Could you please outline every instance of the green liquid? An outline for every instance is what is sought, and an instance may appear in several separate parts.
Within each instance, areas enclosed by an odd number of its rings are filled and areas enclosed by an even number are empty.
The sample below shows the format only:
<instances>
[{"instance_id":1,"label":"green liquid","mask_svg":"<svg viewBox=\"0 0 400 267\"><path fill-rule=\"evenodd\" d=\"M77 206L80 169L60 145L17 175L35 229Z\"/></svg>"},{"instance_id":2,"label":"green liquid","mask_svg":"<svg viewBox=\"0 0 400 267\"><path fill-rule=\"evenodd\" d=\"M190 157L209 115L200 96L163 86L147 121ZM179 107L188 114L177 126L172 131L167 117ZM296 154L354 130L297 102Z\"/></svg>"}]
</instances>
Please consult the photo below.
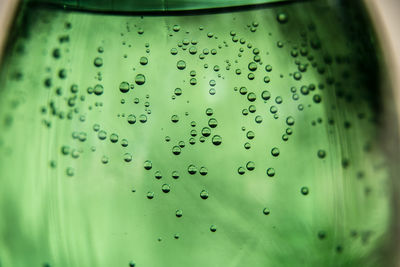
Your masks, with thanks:
<instances>
[{"instance_id":1,"label":"green liquid","mask_svg":"<svg viewBox=\"0 0 400 267\"><path fill-rule=\"evenodd\" d=\"M357 4L335 7L321 1L279 5L266 5L250 9L171 14L116 15L49 9L42 5L29 5L20 10L0 74L0 260L1 266L176 266L196 267L205 266L391 266L385 253L395 237L390 234L393 221L390 184L392 159L386 156L382 145L384 133L379 73L381 69L374 38Z\"/></svg>"}]
</instances>

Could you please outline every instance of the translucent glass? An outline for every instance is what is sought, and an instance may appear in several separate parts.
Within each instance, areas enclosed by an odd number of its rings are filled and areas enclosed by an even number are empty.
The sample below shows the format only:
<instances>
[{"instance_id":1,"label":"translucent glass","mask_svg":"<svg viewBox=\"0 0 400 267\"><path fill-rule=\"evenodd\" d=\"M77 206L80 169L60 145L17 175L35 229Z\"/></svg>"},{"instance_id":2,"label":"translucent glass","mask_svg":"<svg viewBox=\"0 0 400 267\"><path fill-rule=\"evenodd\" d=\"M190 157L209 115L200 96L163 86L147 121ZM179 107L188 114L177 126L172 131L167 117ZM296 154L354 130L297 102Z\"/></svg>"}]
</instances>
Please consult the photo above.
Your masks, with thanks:
<instances>
[{"instance_id":1,"label":"translucent glass","mask_svg":"<svg viewBox=\"0 0 400 267\"><path fill-rule=\"evenodd\" d=\"M21 4L8 40L0 72L0 266L120 266L173 267L227 266L395 266L397 213L396 188L398 153L397 115L393 113L394 102L390 89L382 85L386 71L379 45L367 15L359 1L296 1L258 4L239 2L208 2L176 2L176 8L147 8L153 2L132 2L126 10L116 0L108 11L106 1L56 1L26 1ZM135 4L145 8L136 11Z\"/></svg>"}]
</instances>

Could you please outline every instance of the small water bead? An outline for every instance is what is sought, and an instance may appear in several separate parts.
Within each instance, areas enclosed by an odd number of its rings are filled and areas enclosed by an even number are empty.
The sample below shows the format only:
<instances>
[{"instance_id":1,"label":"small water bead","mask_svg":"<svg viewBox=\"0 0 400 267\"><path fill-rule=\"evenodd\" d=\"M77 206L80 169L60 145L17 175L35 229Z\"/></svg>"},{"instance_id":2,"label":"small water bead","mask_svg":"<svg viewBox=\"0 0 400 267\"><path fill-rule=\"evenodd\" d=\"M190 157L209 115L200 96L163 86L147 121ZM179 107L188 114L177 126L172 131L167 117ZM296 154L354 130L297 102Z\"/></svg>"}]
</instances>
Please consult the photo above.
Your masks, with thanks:
<instances>
[{"instance_id":1,"label":"small water bead","mask_svg":"<svg viewBox=\"0 0 400 267\"><path fill-rule=\"evenodd\" d=\"M213 114L213 109L211 108L207 108L206 111L206 115L208 116L212 116Z\"/></svg>"},{"instance_id":2,"label":"small water bead","mask_svg":"<svg viewBox=\"0 0 400 267\"><path fill-rule=\"evenodd\" d=\"M128 145L128 140L126 139L122 139L121 142L121 146L123 147L127 147Z\"/></svg>"},{"instance_id":3,"label":"small water bead","mask_svg":"<svg viewBox=\"0 0 400 267\"><path fill-rule=\"evenodd\" d=\"M270 209L268 208L264 208L263 211L264 216L265 215L269 215L270 213Z\"/></svg>"},{"instance_id":4,"label":"small water bead","mask_svg":"<svg viewBox=\"0 0 400 267\"><path fill-rule=\"evenodd\" d=\"M174 32L179 32L181 28L179 25L174 25L172 29L173 29Z\"/></svg>"},{"instance_id":5,"label":"small water bead","mask_svg":"<svg viewBox=\"0 0 400 267\"><path fill-rule=\"evenodd\" d=\"M197 131L194 129L190 131L190 135L194 137L197 136Z\"/></svg>"},{"instance_id":6,"label":"small water bead","mask_svg":"<svg viewBox=\"0 0 400 267\"><path fill-rule=\"evenodd\" d=\"M246 116L250 113L249 112L248 109L243 109L242 112L243 115Z\"/></svg>"},{"instance_id":7,"label":"small water bead","mask_svg":"<svg viewBox=\"0 0 400 267\"><path fill-rule=\"evenodd\" d=\"M145 83L146 79L144 75L142 74L137 74L135 78L135 83L138 85L143 85Z\"/></svg>"},{"instance_id":8,"label":"small water bead","mask_svg":"<svg viewBox=\"0 0 400 267\"><path fill-rule=\"evenodd\" d=\"M251 102L254 102L256 99L256 94L252 92L251 92L247 95L247 99Z\"/></svg>"},{"instance_id":9,"label":"small water bead","mask_svg":"<svg viewBox=\"0 0 400 267\"><path fill-rule=\"evenodd\" d=\"M127 162L131 162L132 160L132 154L130 153L125 153L123 156L124 161Z\"/></svg>"},{"instance_id":10,"label":"small water bead","mask_svg":"<svg viewBox=\"0 0 400 267\"><path fill-rule=\"evenodd\" d=\"M295 122L294 118L292 116L288 116L286 120L286 124L289 126L293 126Z\"/></svg>"},{"instance_id":11,"label":"small water bead","mask_svg":"<svg viewBox=\"0 0 400 267\"><path fill-rule=\"evenodd\" d=\"M279 156L280 152L280 150L276 147L274 147L271 151L271 155L275 157Z\"/></svg>"},{"instance_id":12,"label":"small water bead","mask_svg":"<svg viewBox=\"0 0 400 267\"><path fill-rule=\"evenodd\" d=\"M159 180L160 179L162 178L162 175L160 171L156 171L154 175L155 178Z\"/></svg>"},{"instance_id":13,"label":"small water bead","mask_svg":"<svg viewBox=\"0 0 400 267\"><path fill-rule=\"evenodd\" d=\"M215 88L210 88L209 93L211 95L215 95L216 91Z\"/></svg>"},{"instance_id":14,"label":"small water bead","mask_svg":"<svg viewBox=\"0 0 400 267\"><path fill-rule=\"evenodd\" d=\"M189 174L193 175L197 173L197 169L196 166L195 166L192 164L188 166L188 170L187 168Z\"/></svg>"},{"instance_id":15,"label":"small water bead","mask_svg":"<svg viewBox=\"0 0 400 267\"><path fill-rule=\"evenodd\" d=\"M271 65L267 65L266 64L265 69L267 72L271 72L272 70L272 66Z\"/></svg>"},{"instance_id":16,"label":"small water bead","mask_svg":"<svg viewBox=\"0 0 400 267\"><path fill-rule=\"evenodd\" d=\"M251 148L251 144L247 142L244 144L244 148L248 150L249 149Z\"/></svg>"},{"instance_id":17,"label":"small water bead","mask_svg":"<svg viewBox=\"0 0 400 267\"><path fill-rule=\"evenodd\" d=\"M173 171L172 174L172 178L174 179L178 179L180 176L178 172L177 171Z\"/></svg>"},{"instance_id":18,"label":"small water bead","mask_svg":"<svg viewBox=\"0 0 400 267\"><path fill-rule=\"evenodd\" d=\"M109 162L109 158L108 157L104 155L101 159L101 161L103 164L107 164Z\"/></svg>"},{"instance_id":19,"label":"small water bead","mask_svg":"<svg viewBox=\"0 0 400 267\"><path fill-rule=\"evenodd\" d=\"M181 217L183 216L183 211L179 209L175 211L177 212L175 213L176 217L180 218Z\"/></svg>"},{"instance_id":20,"label":"small water bead","mask_svg":"<svg viewBox=\"0 0 400 267\"><path fill-rule=\"evenodd\" d=\"M147 170L148 170L152 169L152 162L150 160L146 160L144 163L144 169Z\"/></svg>"},{"instance_id":21,"label":"small water bead","mask_svg":"<svg viewBox=\"0 0 400 267\"><path fill-rule=\"evenodd\" d=\"M255 163L253 161L249 161L246 165L247 170L252 171L255 169Z\"/></svg>"},{"instance_id":22,"label":"small water bead","mask_svg":"<svg viewBox=\"0 0 400 267\"><path fill-rule=\"evenodd\" d=\"M288 127L286 130L286 134L291 135L292 135L293 131L292 128Z\"/></svg>"},{"instance_id":23,"label":"small water bead","mask_svg":"<svg viewBox=\"0 0 400 267\"><path fill-rule=\"evenodd\" d=\"M203 189L200 193L200 197L205 200L209 197L209 195L208 191L204 190Z\"/></svg>"},{"instance_id":24,"label":"small water bead","mask_svg":"<svg viewBox=\"0 0 400 267\"><path fill-rule=\"evenodd\" d=\"M172 55L176 55L178 52L179 51L175 48L171 48L170 52Z\"/></svg>"},{"instance_id":25,"label":"small water bead","mask_svg":"<svg viewBox=\"0 0 400 267\"><path fill-rule=\"evenodd\" d=\"M196 85L197 83L197 79L195 78L191 78L189 82L190 82L191 85Z\"/></svg>"},{"instance_id":26,"label":"small water bead","mask_svg":"<svg viewBox=\"0 0 400 267\"><path fill-rule=\"evenodd\" d=\"M147 198L149 199L153 199L154 197L154 192L150 191L147 193Z\"/></svg>"},{"instance_id":27,"label":"small water bead","mask_svg":"<svg viewBox=\"0 0 400 267\"><path fill-rule=\"evenodd\" d=\"M179 147L183 148L184 146L185 148L185 143L183 141L179 141L178 143Z\"/></svg>"},{"instance_id":28,"label":"small water bead","mask_svg":"<svg viewBox=\"0 0 400 267\"><path fill-rule=\"evenodd\" d=\"M61 149L61 153L64 155L68 155L70 152L70 147L68 146L62 146Z\"/></svg>"},{"instance_id":29,"label":"small water bead","mask_svg":"<svg viewBox=\"0 0 400 267\"><path fill-rule=\"evenodd\" d=\"M237 171L239 175L241 175L245 174L245 169L243 167L239 167Z\"/></svg>"},{"instance_id":30,"label":"small water bead","mask_svg":"<svg viewBox=\"0 0 400 267\"><path fill-rule=\"evenodd\" d=\"M113 132L110 136L110 140L112 143L116 143L118 140L118 135L114 133Z\"/></svg>"},{"instance_id":31,"label":"small water bead","mask_svg":"<svg viewBox=\"0 0 400 267\"><path fill-rule=\"evenodd\" d=\"M129 124L133 124L136 123L136 116L132 114L130 114L129 116L128 114L127 120Z\"/></svg>"},{"instance_id":32,"label":"small water bead","mask_svg":"<svg viewBox=\"0 0 400 267\"><path fill-rule=\"evenodd\" d=\"M101 140L105 140L107 136L107 134L104 130L100 130L98 134L98 138Z\"/></svg>"},{"instance_id":33,"label":"small water bead","mask_svg":"<svg viewBox=\"0 0 400 267\"><path fill-rule=\"evenodd\" d=\"M103 59L100 57L96 57L94 60L94 66L99 67L101 67L103 64Z\"/></svg>"},{"instance_id":34,"label":"small water bead","mask_svg":"<svg viewBox=\"0 0 400 267\"><path fill-rule=\"evenodd\" d=\"M268 168L266 172L269 177L274 177L275 175L275 169L273 168Z\"/></svg>"},{"instance_id":35,"label":"small water bead","mask_svg":"<svg viewBox=\"0 0 400 267\"><path fill-rule=\"evenodd\" d=\"M307 86L303 86L300 88L300 92L304 95L308 95L309 93L309 87Z\"/></svg>"},{"instance_id":36,"label":"small water bead","mask_svg":"<svg viewBox=\"0 0 400 267\"><path fill-rule=\"evenodd\" d=\"M209 118L208 125L212 128L216 128L218 124L217 120L215 118L211 118L210 120Z\"/></svg>"},{"instance_id":37,"label":"small water bead","mask_svg":"<svg viewBox=\"0 0 400 267\"><path fill-rule=\"evenodd\" d=\"M284 24L288 22L288 17L287 13L283 12L279 13L277 16L277 20L279 23Z\"/></svg>"},{"instance_id":38,"label":"small water bead","mask_svg":"<svg viewBox=\"0 0 400 267\"><path fill-rule=\"evenodd\" d=\"M147 116L145 114L141 114L139 117L139 121L142 123L148 122L147 121Z\"/></svg>"},{"instance_id":39,"label":"small water bead","mask_svg":"<svg viewBox=\"0 0 400 267\"><path fill-rule=\"evenodd\" d=\"M142 56L139 61L140 64L143 65L147 65L148 63L148 58L143 56Z\"/></svg>"},{"instance_id":40,"label":"small water bead","mask_svg":"<svg viewBox=\"0 0 400 267\"><path fill-rule=\"evenodd\" d=\"M205 167L201 167L199 171L200 175L204 176L208 174L208 169Z\"/></svg>"},{"instance_id":41,"label":"small water bead","mask_svg":"<svg viewBox=\"0 0 400 267\"><path fill-rule=\"evenodd\" d=\"M239 92L241 95L246 95L248 91L246 87L240 87Z\"/></svg>"},{"instance_id":42,"label":"small water bead","mask_svg":"<svg viewBox=\"0 0 400 267\"><path fill-rule=\"evenodd\" d=\"M180 96L182 93L182 89L180 88L175 88L174 93L176 96Z\"/></svg>"},{"instance_id":43,"label":"small water bead","mask_svg":"<svg viewBox=\"0 0 400 267\"><path fill-rule=\"evenodd\" d=\"M270 99L271 97L271 93L269 91L265 90L266 91L263 91L261 95L262 99L266 101Z\"/></svg>"},{"instance_id":44,"label":"small water bead","mask_svg":"<svg viewBox=\"0 0 400 267\"><path fill-rule=\"evenodd\" d=\"M322 100L321 96L317 94L313 96L313 101L316 103L320 103Z\"/></svg>"},{"instance_id":45,"label":"small water bead","mask_svg":"<svg viewBox=\"0 0 400 267\"><path fill-rule=\"evenodd\" d=\"M299 80L303 77L302 76L300 72L295 72L293 75L294 79L298 81Z\"/></svg>"},{"instance_id":46,"label":"small water bead","mask_svg":"<svg viewBox=\"0 0 400 267\"><path fill-rule=\"evenodd\" d=\"M170 191L170 186L167 184L163 184L161 188L162 190L162 192L167 193L171 192Z\"/></svg>"},{"instance_id":47,"label":"small water bead","mask_svg":"<svg viewBox=\"0 0 400 267\"><path fill-rule=\"evenodd\" d=\"M251 71L253 71L253 72L257 70L257 64L254 62L250 62L248 65L248 69Z\"/></svg>"},{"instance_id":48,"label":"small water bead","mask_svg":"<svg viewBox=\"0 0 400 267\"><path fill-rule=\"evenodd\" d=\"M318 149L317 156L321 159L325 158L326 154L325 150L320 149L319 151Z\"/></svg>"},{"instance_id":49,"label":"small water bead","mask_svg":"<svg viewBox=\"0 0 400 267\"><path fill-rule=\"evenodd\" d=\"M193 55L197 53L197 48L195 46L191 46L189 49L189 53Z\"/></svg>"},{"instance_id":50,"label":"small water bead","mask_svg":"<svg viewBox=\"0 0 400 267\"><path fill-rule=\"evenodd\" d=\"M182 60L179 60L176 65L179 70L182 70L186 68L186 62Z\"/></svg>"},{"instance_id":51,"label":"small water bead","mask_svg":"<svg viewBox=\"0 0 400 267\"><path fill-rule=\"evenodd\" d=\"M171 120L173 123L177 123L179 120L179 116L177 115L173 115L171 116Z\"/></svg>"},{"instance_id":52,"label":"small water bead","mask_svg":"<svg viewBox=\"0 0 400 267\"><path fill-rule=\"evenodd\" d=\"M97 84L96 86L95 84L94 90L94 94L97 95L102 95L104 90L104 88L101 84Z\"/></svg>"},{"instance_id":53,"label":"small water bead","mask_svg":"<svg viewBox=\"0 0 400 267\"><path fill-rule=\"evenodd\" d=\"M262 123L263 120L261 116L259 115L258 114L255 118L255 122L258 124Z\"/></svg>"},{"instance_id":54,"label":"small water bead","mask_svg":"<svg viewBox=\"0 0 400 267\"><path fill-rule=\"evenodd\" d=\"M175 155L179 155L181 152L181 148L178 146L174 146L172 149L172 153Z\"/></svg>"},{"instance_id":55,"label":"small water bead","mask_svg":"<svg viewBox=\"0 0 400 267\"><path fill-rule=\"evenodd\" d=\"M281 96L277 96L275 99L275 101L277 104L281 104L283 101L282 97Z\"/></svg>"},{"instance_id":56,"label":"small water bead","mask_svg":"<svg viewBox=\"0 0 400 267\"><path fill-rule=\"evenodd\" d=\"M218 135L214 135L212 138L212 142L215 146L219 146L222 142L222 137Z\"/></svg>"},{"instance_id":57,"label":"small water bead","mask_svg":"<svg viewBox=\"0 0 400 267\"><path fill-rule=\"evenodd\" d=\"M264 80L264 83L269 83L270 81L270 77L269 76L265 76L263 80Z\"/></svg>"},{"instance_id":58,"label":"small water bead","mask_svg":"<svg viewBox=\"0 0 400 267\"><path fill-rule=\"evenodd\" d=\"M277 113L278 110L276 106L271 106L270 109L271 114L273 114Z\"/></svg>"},{"instance_id":59,"label":"small water bead","mask_svg":"<svg viewBox=\"0 0 400 267\"><path fill-rule=\"evenodd\" d=\"M66 170L66 172L67 176L71 177L74 176L75 172L73 168L72 167L68 167Z\"/></svg>"},{"instance_id":60,"label":"small water bead","mask_svg":"<svg viewBox=\"0 0 400 267\"><path fill-rule=\"evenodd\" d=\"M252 131L248 131L246 135L246 137L250 140L254 139L255 135L256 134Z\"/></svg>"},{"instance_id":61,"label":"small water bead","mask_svg":"<svg viewBox=\"0 0 400 267\"><path fill-rule=\"evenodd\" d=\"M300 191L301 191L301 194L306 195L310 194L309 193L309 191L308 187L302 187Z\"/></svg>"},{"instance_id":62,"label":"small water bead","mask_svg":"<svg viewBox=\"0 0 400 267\"><path fill-rule=\"evenodd\" d=\"M207 137L211 135L211 129L207 127L205 127L201 130L203 131L201 132L204 137Z\"/></svg>"},{"instance_id":63,"label":"small water bead","mask_svg":"<svg viewBox=\"0 0 400 267\"><path fill-rule=\"evenodd\" d=\"M211 225L210 228L211 233L212 232L216 232L217 228L216 225Z\"/></svg>"}]
</instances>

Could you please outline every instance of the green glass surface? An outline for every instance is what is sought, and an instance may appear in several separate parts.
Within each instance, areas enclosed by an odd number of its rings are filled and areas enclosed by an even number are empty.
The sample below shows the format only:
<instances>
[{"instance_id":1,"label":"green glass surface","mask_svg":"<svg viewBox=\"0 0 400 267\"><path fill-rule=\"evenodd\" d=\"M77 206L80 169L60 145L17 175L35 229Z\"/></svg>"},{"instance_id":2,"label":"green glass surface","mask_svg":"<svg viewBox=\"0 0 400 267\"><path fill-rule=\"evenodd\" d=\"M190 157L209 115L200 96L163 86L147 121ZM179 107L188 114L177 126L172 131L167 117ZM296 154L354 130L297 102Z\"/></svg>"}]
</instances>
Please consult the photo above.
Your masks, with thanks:
<instances>
[{"instance_id":1,"label":"green glass surface","mask_svg":"<svg viewBox=\"0 0 400 267\"><path fill-rule=\"evenodd\" d=\"M289 266L394 266L396 213L395 190L397 151L397 123L391 112L393 101L381 82L384 70L377 41L360 2L303 1L301 2L254 6L250 8L196 11L176 14L151 13L127 14L86 12L50 5L22 3L15 21L0 71L0 266L85 266L188 267Z\"/></svg>"}]
</instances>

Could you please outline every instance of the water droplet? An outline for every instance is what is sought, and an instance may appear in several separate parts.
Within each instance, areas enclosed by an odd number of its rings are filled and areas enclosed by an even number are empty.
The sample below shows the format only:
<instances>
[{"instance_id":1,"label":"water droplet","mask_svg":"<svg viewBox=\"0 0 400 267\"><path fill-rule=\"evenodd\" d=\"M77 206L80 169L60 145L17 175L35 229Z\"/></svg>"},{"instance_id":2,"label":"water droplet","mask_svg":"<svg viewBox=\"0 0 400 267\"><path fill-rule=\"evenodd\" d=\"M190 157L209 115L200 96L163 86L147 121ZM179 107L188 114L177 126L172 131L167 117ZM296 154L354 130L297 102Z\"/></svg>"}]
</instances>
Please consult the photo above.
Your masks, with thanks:
<instances>
[{"instance_id":1,"label":"water droplet","mask_svg":"<svg viewBox=\"0 0 400 267\"><path fill-rule=\"evenodd\" d=\"M141 65L147 65L148 61L148 58L143 56L144 57L141 57L139 62L140 62Z\"/></svg>"},{"instance_id":2,"label":"water droplet","mask_svg":"<svg viewBox=\"0 0 400 267\"><path fill-rule=\"evenodd\" d=\"M205 200L206 199L210 196L209 195L208 191L204 190L203 189L200 193L200 197Z\"/></svg>"},{"instance_id":3,"label":"water droplet","mask_svg":"<svg viewBox=\"0 0 400 267\"><path fill-rule=\"evenodd\" d=\"M197 173L197 169L196 166L195 166L191 164L191 165L188 166L188 173L192 175L193 175Z\"/></svg>"},{"instance_id":4,"label":"water droplet","mask_svg":"<svg viewBox=\"0 0 400 267\"><path fill-rule=\"evenodd\" d=\"M219 146L222 142L222 137L218 135L214 135L212 138L212 143L217 146Z\"/></svg>"},{"instance_id":5,"label":"water droplet","mask_svg":"<svg viewBox=\"0 0 400 267\"><path fill-rule=\"evenodd\" d=\"M165 193L169 193L170 191L170 186L167 184L163 184L162 187L161 186L163 192Z\"/></svg>"},{"instance_id":6,"label":"water droplet","mask_svg":"<svg viewBox=\"0 0 400 267\"><path fill-rule=\"evenodd\" d=\"M292 126L294 125L295 121L293 117L292 116L288 116L286 120L287 125Z\"/></svg>"},{"instance_id":7,"label":"water droplet","mask_svg":"<svg viewBox=\"0 0 400 267\"><path fill-rule=\"evenodd\" d=\"M261 95L262 99L266 101L270 99L271 97L271 93L269 91L265 90L266 91L263 91Z\"/></svg>"},{"instance_id":8,"label":"water droplet","mask_svg":"<svg viewBox=\"0 0 400 267\"><path fill-rule=\"evenodd\" d=\"M183 211L179 209L177 210L176 211L176 217L180 218L181 217L183 216Z\"/></svg>"},{"instance_id":9,"label":"water droplet","mask_svg":"<svg viewBox=\"0 0 400 267\"><path fill-rule=\"evenodd\" d=\"M270 212L269 208L264 208L263 211L264 216L265 215L269 215L270 213Z\"/></svg>"},{"instance_id":10,"label":"water droplet","mask_svg":"<svg viewBox=\"0 0 400 267\"><path fill-rule=\"evenodd\" d=\"M173 27L173 31L176 32L180 32L178 31L182 28L178 25L174 25Z\"/></svg>"},{"instance_id":11,"label":"water droplet","mask_svg":"<svg viewBox=\"0 0 400 267\"><path fill-rule=\"evenodd\" d=\"M216 225L211 225L210 228L211 233L212 232L216 232L217 228Z\"/></svg>"},{"instance_id":12,"label":"water droplet","mask_svg":"<svg viewBox=\"0 0 400 267\"><path fill-rule=\"evenodd\" d=\"M278 148L276 147L274 147L271 151L272 156L276 157L279 156L280 152Z\"/></svg>"},{"instance_id":13,"label":"water droplet","mask_svg":"<svg viewBox=\"0 0 400 267\"><path fill-rule=\"evenodd\" d=\"M246 137L250 140L254 139L255 135L256 134L252 131L248 131L246 135Z\"/></svg>"},{"instance_id":14,"label":"water droplet","mask_svg":"<svg viewBox=\"0 0 400 267\"><path fill-rule=\"evenodd\" d=\"M118 140L118 135L114 133L113 132L110 136L110 140L112 143L116 143Z\"/></svg>"},{"instance_id":15,"label":"water droplet","mask_svg":"<svg viewBox=\"0 0 400 267\"><path fill-rule=\"evenodd\" d=\"M210 120L209 118L208 125L212 128L216 128L218 124L217 120L215 118L211 118Z\"/></svg>"},{"instance_id":16,"label":"water droplet","mask_svg":"<svg viewBox=\"0 0 400 267\"><path fill-rule=\"evenodd\" d=\"M108 157L104 155L101 159L101 161L103 164L107 164L109 162L109 158Z\"/></svg>"},{"instance_id":17,"label":"water droplet","mask_svg":"<svg viewBox=\"0 0 400 267\"><path fill-rule=\"evenodd\" d=\"M257 64L254 62L250 62L248 65L248 69L251 71L253 71L253 72L257 70Z\"/></svg>"},{"instance_id":18,"label":"water droplet","mask_svg":"<svg viewBox=\"0 0 400 267\"><path fill-rule=\"evenodd\" d=\"M132 154L130 153L125 153L123 157L124 161L127 162L131 162L132 160Z\"/></svg>"},{"instance_id":19,"label":"water droplet","mask_svg":"<svg viewBox=\"0 0 400 267\"><path fill-rule=\"evenodd\" d=\"M172 153L175 155L179 155L181 152L181 148L178 146L174 146L172 149Z\"/></svg>"},{"instance_id":20,"label":"water droplet","mask_svg":"<svg viewBox=\"0 0 400 267\"><path fill-rule=\"evenodd\" d=\"M67 176L71 176L70 177L74 176L75 172L73 168L72 167L68 167L66 170L66 172Z\"/></svg>"},{"instance_id":21,"label":"water droplet","mask_svg":"<svg viewBox=\"0 0 400 267\"><path fill-rule=\"evenodd\" d=\"M321 159L325 158L326 154L325 150L321 150L323 149L319 150L318 149L317 156Z\"/></svg>"},{"instance_id":22,"label":"water droplet","mask_svg":"<svg viewBox=\"0 0 400 267\"><path fill-rule=\"evenodd\" d=\"M268 168L266 173L268 173L266 174L270 177L274 177L275 175L275 169L273 168Z\"/></svg>"},{"instance_id":23,"label":"water droplet","mask_svg":"<svg viewBox=\"0 0 400 267\"><path fill-rule=\"evenodd\" d=\"M277 20L279 23L283 24L287 23L288 19L288 15L284 12L282 12L277 15Z\"/></svg>"},{"instance_id":24,"label":"water droplet","mask_svg":"<svg viewBox=\"0 0 400 267\"><path fill-rule=\"evenodd\" d=\"M129 116L128 114L127 120L129 124L134 124L136 121L136 116L132 114L130 114Z\"/></svg>"},{"instance_id":25,"label":"water droplet","mask_svg":"<svg viewBox=\"0 0 400 267\"><path fill-rule=\"evenodd\" d=\"M102 131L99 131L98 136L99 139L101 140L105 140L107 136L107 134L104 130L100 130Z\"/></svg>"},{"instance_id":26,"label":"water droplet","mask_svg":"<svg viewBox=\"0 0 400 267\"><path fill-rule=\"evenodd\" d=\"M173 123L177 123L179 120L179 116L177 115L173 115L171 116L171 120Z\"/></svg>"},{"instance_id":27,"label":"water droplet","mask_svg":"<svg viewBox=\"0 0 400 267\"><path fill-rule=\"evenodd\" d=\"M255 168L255 163L251 161L250 161L246 164L246 168L250 171L253 171Z\"/></svg>"},{"instance_id":28,"label":"water droplet","mask_svg":"<svg viewBox=\"0 0 400 267\"><path fill-rule=\"evenodd\" d=\"M179 60L177 63L177 68L180 70L182 70L186 68L186 62L182 60Z\"/></svg>"},{"instance_id":29,"label":"water droplet","mask_svg":"<svg viewBox=\"0 0 400 267\"><path fill-rule=\"evenodd\" d=\"M252 92L251 92L247 95L247 99L251 102L254 102L256 99L256 94Z\"/></svg>"},{"instance_id":30,"label":"water droplet","mask_svg":"<svg viewBox=\"0 0 400 267\"><path fill-rule=\"evenodd\" d=\"M150 160L146 160L144 163L144 169L149 170L152 168L152 162Z\"/></svg>"},{"instance_id":31,"label":"water droplet","mask_svg":"<svg viewBox=\"0 0 400 267\"><path fill-rule=\"evenodd\" d=\"M94 94L97 95L102 95L104 90L104 88L101 84L97 84L96 86L95 84L94 90Z\"/></svg>"},{"instance_id":32,"label":"water droplet","mask_svg":"<svg viewBox=\"0 0 400 267\"><path fill-rule=\"evenodd\" d=\"M120 91L123 93L127 93L129 91L130 87L129 83L125 81L123 82L121 82L119 86Z\"/></svg>"},{"instance_id":33,"label":"water droplet","mask_svg":"<svg viewBox=\"0 0 400 267\"><path fill-rule=\"evenodd\" d=\"M103 64L103 59L99 57L96 57L94 60L94 65L97 67L101 67Z\"/></svg>"},{"instance_id":34,"label":"water droplet","mask_svg":"<svg viewBox=\"0 0 400 267\"><path fill-rule=\"evenodd\" d=\"M147 198L149 199L153 199L154 197L154 192L149 191L147 194Z\"/></svg>"},{"instance_id":35,"label":"water droplet","mask_svg":"<svg viewBox=\"0 0 400 267\"><path fill-rule=\"evenodd\" d=\"M135 80L136 84L141 85L143 85L145 83L146 79L144 75L142 74L137 74L135 78Z\"/></svg>"},{"instance_id":36,"label":"water droplet","mask_svg":"<svg viewBox=\"0 0 400 267\"><path fill-rule=\"evenodd\" d=\"M201 167L199 171L199 173L203 176L207 175L208 173L208 171L206 167Z\"/></svg>"},{"instance_id":37,"label":"water droplet","mask_svg":"<svg viewBox=\"0 0 400 267\"><path fill-rule=\"evenodd\" d=\"M245 174L245 169L243 167L239 167L238 170L237 169L239 175L241 175Z\"/></svg>"},{"instance_id":38,"label":"water droplet","mask_svg":"<svg viewBox=\"0 0 400 267\"><path fill-rule=\"evenodd\" d=\"M306 195L310 194L309 193L309 191L308 187L302 187L301 190L301 194Z\"/></svg>"},{"instance_id":39,"label":"water droplet","mask_svg":"<svg viewBox=\"0 0 400 267\"><path fill-rule=\"evenodd\" d=\"M205 138L206 137L210 136L211 132L211 129L207 127L204 127L202 130L202 134Z\"/></svg>"}]
</instances>

